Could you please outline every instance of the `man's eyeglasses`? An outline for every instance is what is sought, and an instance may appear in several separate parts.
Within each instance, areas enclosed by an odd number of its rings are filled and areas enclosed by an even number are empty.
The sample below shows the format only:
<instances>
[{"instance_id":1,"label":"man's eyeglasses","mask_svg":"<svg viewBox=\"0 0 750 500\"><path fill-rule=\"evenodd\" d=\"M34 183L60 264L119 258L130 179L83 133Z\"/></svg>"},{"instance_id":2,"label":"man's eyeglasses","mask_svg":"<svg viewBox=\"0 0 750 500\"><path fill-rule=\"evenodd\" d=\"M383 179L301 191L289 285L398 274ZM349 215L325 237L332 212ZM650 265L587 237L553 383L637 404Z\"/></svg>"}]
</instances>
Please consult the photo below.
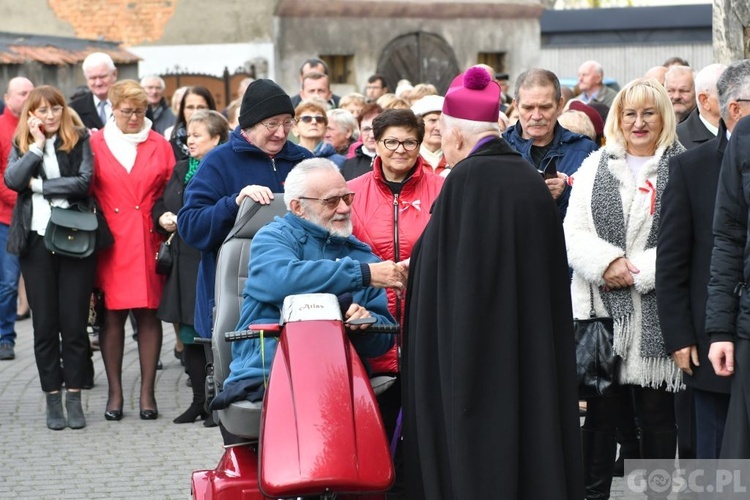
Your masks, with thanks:
<instances>
[{"instance_id":1,"label":"man's eyeglasses","mask_svg":"<svg viewBox=\"0 0 750 500\"><path fill-rule=\"evenodd\" d=\"M146 111L145 109L119 109L115 111L117 111L127 118L131 118L134 115L138 116L136 117L141 117L145 115Z\"/></svg>"},{"instance_id":2,"label":"man's eyeglasses","mask_svg":"<svg viewBox=\"0 0 750 500\"><path fill-rule=\"evenodd\" d=\"M408 139L404 141L399 141L395 139L386 139L381 141L387 150L396 151L400 146L404 147L405 151L412 151L416 149L419 145L419 141L412 139Z\"/></svg>"},{"instance_id":3,"label":"man's eyeglasses","mask_svg":"<svg viewBox=\"0 0 750 500\"><path fill-rule=\"evenodd\" d=\"M37 113L43 115L47 115L50 111L55 115L61 114L64 108L60 105L56 105L49 108L45 107L41 107L36 109L35 113Z\"/></svg>"},{"instance_id":4,"label":"man's eyeglasses","mask_svg":"<svg viewBox=\"0 0 750 500\"><path fill-rule=\"evenodd\" d=\"M371 127L365 127L360 130L361 134L361 135L370 134L373 130L373 128Z\"/></svg>"},{"instance_id":5,"label":"man's eyeglasses","mask_svg":"<svg viewBox=\"0 0 750 500\"><path fill-rule=\"evenodd\" d=\"M639 114L634 111L626 111L622 113L622 122L625 124L634 124L637 120L638 116L646 123L653 123L658 120L659 116L656 111L645 111Z\"/></svg>"},{"instance_id":6,"label":"man's eyeglasses","mask_svg":"<svg viewBox=\"0 0 750 500\"><path fill-rule=\"evenodd\" d=\"M321 202L326 208L330 209L334 209L338 207L341 200L348 206L352 204L355 193L350 192L343 195L326 198L299 197L301 199L308 200L312 200Z\"/></svg>"},{"instance_id":7,"label":"man's eyeglasses","mask_svg":"<svg viewBox=\"0 0 750 500\"><path fill-rule=\"evenodd\" d=\"M325 123L327 118L321 115L304 115L300 117L300 121L307 124L312 123L313 121L317 123Z\"/></svg>"},{"instance_id":8,"label":"man's eyeglasses","mask_svg":"<svg viewBox=\"0 0 750 500\"><path fill-rule=\"evenodd\" d=\"M288 119L282 122L277 121L267 122L261 122L261 124L265 126L270 132L274 132L279 129L282 125L285 131L290 130L292 126L297 122L293 119Z\"/></svg>"}]
</instances>

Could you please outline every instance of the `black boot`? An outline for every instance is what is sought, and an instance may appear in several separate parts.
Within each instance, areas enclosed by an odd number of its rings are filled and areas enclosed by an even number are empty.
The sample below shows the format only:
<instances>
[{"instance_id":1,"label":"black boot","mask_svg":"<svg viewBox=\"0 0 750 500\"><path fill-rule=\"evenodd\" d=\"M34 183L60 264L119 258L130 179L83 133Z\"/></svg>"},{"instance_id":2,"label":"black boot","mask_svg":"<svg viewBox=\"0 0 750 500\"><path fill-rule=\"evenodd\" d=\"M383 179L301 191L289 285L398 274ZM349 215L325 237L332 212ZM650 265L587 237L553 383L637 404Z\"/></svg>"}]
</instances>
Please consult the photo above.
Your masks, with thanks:
<instances>
[{"instance_id":1,"label":"black boot","mask_svg":"<svg viewBox=\"0 0 750 500\"><path fill-rule=\"evenodd\" d=\"M640 434L640 446L641 458L646 459L673 459L676 457L677 445L677 432L675 427L674 429L657 431L646 429L641 429Z\"/></svg>"},{"instance_id":2,"label":"black boot","mask_svg":"<svg viewBox=\"0 0 750 500\"><path fill-rule=\"evenodd\" d=\"M641 429L640 434L640 450L642 459L669 459L674 460L676 456L677 446L677 430L674 428L669 430L663 430L659 431L646 429ZM654 492L649 489L647 495L647 500L659 500L668 498L669 491L663 492Z\"/></svg>"},{"instance_id":3,"label":"black boot","mask_svg":"<svg viewBox=\"0 0 750 500\"><path fill-rule=\"evenodd\" d=\"M182 356L185 361L186 368L189 378L192 382L193 400L188 410L174 420L173 423L189 423L193 422L198 418L205 420L209 414L204 407L205 403L205 382L206 372L205 368L206 362L203 345L193 344L185 344L183 350Z\"/></svg>"},{"instance_id":4,"label":"black boot","mask_svg":"<svg viewBox=\"0 0 750 500\"><path fill-rule=\"evenodd\" d=\"M616 448L616 443L614 433L601 432L585 429L581 429L584 470L585 490L585 499L590 500L604 500L609 499L614 467Z\"/></svg>"},{"instance_id":5,"label":"black boot","mask_svg":"<svg viewBox=\"0 0 750 500\"><path fill-rule=\"evenodd\" d=\"M615 463L613 477L624 477L624 470L625 466L624 461L627 459L640 459L640 445L638 436L637 435L620 435L618 440L620 444L619 455Z\"/></svg>"},{"instance_id":6,"label":"black boot","mask_svg":"<svg viewBox=\"0 0 750 500\"><path fill-rule=\"evenodd\" d=\"M173 420L173 423L179 424L188 423L193 423L197 419L205 420L208 415L203 406L204 406L202 402L193 402L187 410L182 414Z\"/></svg>"}]
</instances>

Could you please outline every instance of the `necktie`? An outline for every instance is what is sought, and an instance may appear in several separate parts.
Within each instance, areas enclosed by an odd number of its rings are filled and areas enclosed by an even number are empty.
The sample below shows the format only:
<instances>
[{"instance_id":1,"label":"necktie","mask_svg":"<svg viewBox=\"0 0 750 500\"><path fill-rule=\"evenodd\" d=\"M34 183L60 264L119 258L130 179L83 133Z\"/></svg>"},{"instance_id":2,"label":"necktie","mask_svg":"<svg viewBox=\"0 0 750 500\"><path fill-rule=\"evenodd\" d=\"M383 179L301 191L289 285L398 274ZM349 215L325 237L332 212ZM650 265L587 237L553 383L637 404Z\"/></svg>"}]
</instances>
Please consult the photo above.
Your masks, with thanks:
<instances>
[{"instance_id":1,"label":"necktie","mask_svg":"<svg viewBox=\"0 0 750 500\"><path fill-rule=\"evenodd\" d=\"M107 121L106 105L107 101L100 101L99 104L99 115L103 125L106 125Z\"/></svg>"}]
</instances>

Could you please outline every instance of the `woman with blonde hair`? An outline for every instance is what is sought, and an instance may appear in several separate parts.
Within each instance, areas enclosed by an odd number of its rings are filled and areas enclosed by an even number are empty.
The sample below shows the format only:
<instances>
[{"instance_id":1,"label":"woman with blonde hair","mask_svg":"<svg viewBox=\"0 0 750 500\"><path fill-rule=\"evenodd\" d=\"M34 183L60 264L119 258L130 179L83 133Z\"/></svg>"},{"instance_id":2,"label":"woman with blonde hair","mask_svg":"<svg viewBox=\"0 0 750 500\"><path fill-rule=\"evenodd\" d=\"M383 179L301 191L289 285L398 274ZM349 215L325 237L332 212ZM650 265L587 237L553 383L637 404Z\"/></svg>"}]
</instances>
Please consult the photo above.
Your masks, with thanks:
<instances>
[{"instance_id":1,"label":"woman with blonde hair","mask_svg":"<svg viewBox=\"0 0 750 500\"><path fill-rule=\"evenodd\" d=\"M123 80L112 86L109 95L113 110L113 117L103 129L94 133L91 140L96 169L92 192L98 201L114 237L114 245L101 253L98 260L98 280L104 295L105 325L100 335L100 344L109 386L109 394L105 415L106 420L120 420L123 415L124 400L122 382L122 366L124 343L124 327L128 312L132 311L138 325L138 346L141 376L140 393L140 418L146 420L157 419L158 413L154 392L157 365L162 343L162 326L156 314L165 280L155 272L155 259L162 237L156 230L152 218L152 210L157 199L161 196L175 164L172 148L165 138L151 129L152 122L145 116L148 105L146 91L134 80Z\"/></svg>"},{"instance_id":2,"label":"woman with blonde hair","mask_svg":"<svg viewBox=\"0 0 750 500\"><path fill-rule=\"evenodd\" d=\"M31 91L21 114L4 179L7 187L19 193L8 234L8 251L20 256L20 267L25 280L34 331L34 351L42 389L46 394L48 428L59 431L67 426L73 429L83 428L86 424L81 402L81 389L84 385L85 369L90 364L87 325L90 293L93 287L96 259L93 254L84 258L71 257L51 252L45 244L44 238L53 208L78 208L89 211L91 204L88 193L93 173L93 161L88 132L85 128L76 126L71 112L60 90L50 86L40 86ZM62 385L66 388L65 395L66 419L62 403Z\"/></svg>"},{"instance_id":3,"label":"woman with blonde hair","mask_svg":"<svg viewBox=\"0 0 750 500\"><path fill-rule=\"evenodd\" d=\"M354 92L341 97L339 103L339 108L349 111L357 120L363 108L367 103L366 97L360 93Z\"/></svg>"},{"instance_id":4,"label":"woman with blonde hair","mask_svg":"<svg viewBox=\"0 0 750 500\"><path fill-rule=\"evenodd\" d=\"M666 351L657 313L655 285L656 247L660 216L661 197L669 176L669 160L686 150L677 140L675 117L667 91L654 80L637 79L631 82L616 95L605 125L606 146L592 153L573 176L575 180L564 225L570 267L573 271L571 289L574 317L587 319L593 306L597 317L612 317L614 325L614 350L621 360L616 376L621 391L614 395L588 399L586 419L582 429L586 499L609 498L616 450L615 433L621 410L632 399L640 431L640 454L643 459L674 459L676 451L676 431L674 409L674 393L683 387L680 370Z\"/></svg>"}]
</instances>

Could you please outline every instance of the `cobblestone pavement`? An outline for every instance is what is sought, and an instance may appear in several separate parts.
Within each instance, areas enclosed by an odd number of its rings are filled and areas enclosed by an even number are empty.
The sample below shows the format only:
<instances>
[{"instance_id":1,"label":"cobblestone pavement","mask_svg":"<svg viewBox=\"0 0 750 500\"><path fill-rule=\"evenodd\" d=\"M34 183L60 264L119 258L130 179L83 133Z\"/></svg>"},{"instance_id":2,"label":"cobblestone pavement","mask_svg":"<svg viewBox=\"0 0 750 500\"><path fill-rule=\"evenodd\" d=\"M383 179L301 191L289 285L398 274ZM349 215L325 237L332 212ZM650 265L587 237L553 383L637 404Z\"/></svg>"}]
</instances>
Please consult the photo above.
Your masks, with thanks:
<instances>
[{"instance_id":1,"label":"cobblestone pavement","mask_svg":"<svg viewBox=\"0 0 750 500\"><path fill-rule=\"evenodd\" d=\"M86 429L53 431L46 428L45 399L40 386L34 357L31 319L16 324L18 335L15 361L0 361L0 499L181 499L190 498L190 478L193 470L215 467L222 453L222 441L218 428L204 428L201 423L177 425L171 421L189 406L192 396L191 389L185 385L187 376L173 353L175 336L171 325L164 324L164 340L161 359L165 368L157 372L156 396L160 417L155 421L140 421L138 400L140 380L137 347L127 330L123 367L123 385L125 389L124 418L120 421L106 421L103 416L107 398L107 382L100 353L94 352L95 388L83 392L83 405L87 420Z\"/></svg>"},{"instance_id":2,"label":"cobblestone pavement","mask_svg":"<svg viewBox=\"0 0 750 500\"><path fill-rule=\"evenodd\" d=\"M157 372L156 397L160 414L157 421L141 421L138 414L139 372L137 347L127 326L123 367L123 383L125 390L124 418L117 422L106 421L103 416L107 398L107 383L100 352L94 352L95 388L83 392L83 405L87 420L86 429L53 431L46 428L44 395L41 390L34 358L31 319L17 323L16 360L0 362L0 499L190 499L190 482L192 470L215 468L222 453L222 441L218 428L205 429L200 423L177 425L171 421L190 405L192 394L179 361L173 356L174 338L172 326L164 323L164 338L161 359L165 368ZM616 478L612 487L612 498L624 499L635 498L625 493L624 480Z\"/></svg>"}]
</instances>

